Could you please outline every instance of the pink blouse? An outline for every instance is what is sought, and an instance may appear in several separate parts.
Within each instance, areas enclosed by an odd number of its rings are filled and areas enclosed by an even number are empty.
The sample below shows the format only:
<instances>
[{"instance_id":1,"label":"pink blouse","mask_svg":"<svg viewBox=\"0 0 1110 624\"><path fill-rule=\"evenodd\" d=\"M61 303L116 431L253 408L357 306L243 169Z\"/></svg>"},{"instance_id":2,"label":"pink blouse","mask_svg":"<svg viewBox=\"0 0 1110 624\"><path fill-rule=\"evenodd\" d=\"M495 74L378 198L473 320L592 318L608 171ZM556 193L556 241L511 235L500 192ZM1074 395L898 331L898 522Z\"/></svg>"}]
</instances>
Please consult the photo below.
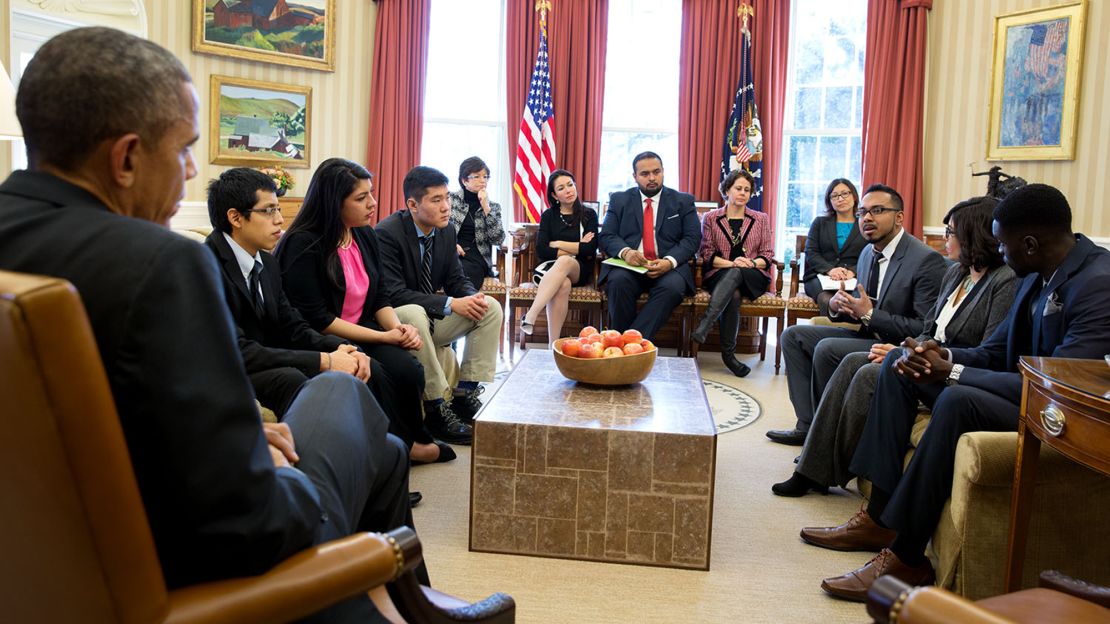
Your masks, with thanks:
<instances>
[{"instance_id":1,"label":"pink blouse","mask_svg":"<svg viewBox=\"0 0 1110 624\"><path fill-rule=\"evenodd\" d=\"M369 277L365 269L360 249L357 244L351 244L347 249L341 247L337 249L343 272L346 286L340 319L357 324L361 318L370 284Z\"/></svg>"}]
</instances>

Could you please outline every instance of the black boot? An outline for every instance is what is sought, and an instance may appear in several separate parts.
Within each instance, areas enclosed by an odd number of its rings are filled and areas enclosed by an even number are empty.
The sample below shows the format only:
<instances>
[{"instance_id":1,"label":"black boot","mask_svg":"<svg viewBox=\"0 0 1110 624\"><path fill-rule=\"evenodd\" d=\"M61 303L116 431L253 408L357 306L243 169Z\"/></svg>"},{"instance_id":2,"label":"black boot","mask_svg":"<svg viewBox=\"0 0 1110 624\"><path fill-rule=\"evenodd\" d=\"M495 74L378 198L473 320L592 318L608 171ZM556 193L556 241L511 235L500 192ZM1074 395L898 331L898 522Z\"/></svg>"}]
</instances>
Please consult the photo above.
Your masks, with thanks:
<instances>
[{"instance_id":1,"label":"black boot","mask_svg":"<svg viewBox=\"0 0 1110 624\"><path fill-rule=\"evenodd\" d=\"M700 344L704 343L713 325L729 305L737 288L741 281L741 273L739 269L722 269L722 275L713 288L712 294L705 314L697 328L691 334L691 339ZM724 340L724 327L722 327L722 340Z\"/></svg>"},{"instance_id":2,"label":"black boot","mask_svg":"<svg viewBox=\"0 0 1110 624\"><path fill-rule=\"evenodd\" d=\"M735 350L739 325L739 309L740 299L738 291L733 290L728 298L726 307L720 317L721 349L722 360L726 367L737 377L744 377L749 374L750 368L735 358Z\"/></svg>"},{"instance_id":3,"label":"black boot","mask_svg":"<svg viewBox=\"0 0 1110 624\"><path fill-rule=\"evenodd\" d=\"M750 367L736 359L733 352L722 352L722 359L726 367L737 377L744 377L750 373Z\"/></svg>"}]
</instances>

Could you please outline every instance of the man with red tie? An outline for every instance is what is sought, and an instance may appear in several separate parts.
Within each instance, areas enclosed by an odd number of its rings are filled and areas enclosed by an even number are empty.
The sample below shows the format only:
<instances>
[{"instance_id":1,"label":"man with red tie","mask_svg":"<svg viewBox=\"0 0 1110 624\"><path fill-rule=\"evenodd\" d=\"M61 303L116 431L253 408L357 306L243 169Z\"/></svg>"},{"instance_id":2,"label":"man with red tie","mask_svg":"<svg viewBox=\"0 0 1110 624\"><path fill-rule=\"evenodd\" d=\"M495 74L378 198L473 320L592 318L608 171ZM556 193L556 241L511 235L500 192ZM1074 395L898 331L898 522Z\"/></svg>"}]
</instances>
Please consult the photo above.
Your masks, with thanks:
<instances>
[{"instance_id":1,"label":"man with red tie","mask_svg":"<svg viewBox=\"0 0 1110 624\"><path fill-rule=\"evenodd\" d=\"M628 329L638 329L647 339L652 339L657 331L667 320L684 295L694 291L693 274L688 264L701 243L701 230L692 196L663 186L663 168L661 158L653 152L642 152L634 158L633 169L637 187L611 194L609 207L600 233L600 246L607 256L620 259L633 266L646 268L648 272L642 273L606 264L602 265L599 281L607 290L611 328L622 332ZM638 313L636 307L637 299L646 290L650 297Z\"/></svg>"}]
</instances>

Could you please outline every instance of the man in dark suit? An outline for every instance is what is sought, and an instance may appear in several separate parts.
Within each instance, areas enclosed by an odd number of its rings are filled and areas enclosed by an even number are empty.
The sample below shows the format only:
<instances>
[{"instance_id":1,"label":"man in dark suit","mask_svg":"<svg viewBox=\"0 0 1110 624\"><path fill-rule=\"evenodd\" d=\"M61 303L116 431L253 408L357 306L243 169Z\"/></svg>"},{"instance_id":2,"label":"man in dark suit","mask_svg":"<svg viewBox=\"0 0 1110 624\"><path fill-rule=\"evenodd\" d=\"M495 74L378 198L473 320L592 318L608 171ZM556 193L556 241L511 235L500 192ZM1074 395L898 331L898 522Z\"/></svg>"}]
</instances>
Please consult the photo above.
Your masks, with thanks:
<instances>
[{"instance_id":1,"label":"man in dark suit","mask_svg":"<svg viewBox=\"0 0 1110 624\"><path fill-rule=\"evenodd\" d=\"M214 259L206 249L164 228L176 211L187 180L197 175L191 147L198 138L198 99L187 70L171 53L148 41L108 28L82 28L63 33L42 46L24 73L17 96L17 112L24 134L31 170L14 172L0 188L0 268L69 279L82 297L107 374L167 584L173 588L216 579L262 573L301 549L361 530L384 530L412 522L407 495L407 456L400 444L386 444L386 422L367 418L373 400L365 384L348 374L325 373L307 383L289 409L284 423L263 427L238 348ZM364 594L318 614L318 621L384 621ZM372 458L369 448L384 448L385 454Z\"/></svg>"},{"instance_id":2,"label":"man in dark suit","mask_svg":"<svg viewBox=\"0 0 1110 624\"><path fill-rule=\"evenodd\" d=\"M461 424L472 435L470 422L481 405L478 396L483 389L478 383L493 381L503 314L498 301L478 292L465 275L457 253L454 228L449 226L450 208L447 177L436 169L418 165L406 174L403 184L407 210L397 211L375 227L382 247L381 257L384 286L400 320L417 328L424 345L414 353L425 369L425 415L455 429ZM457 385L451 390L438 352L464 336L466 340ZM450 390L453 397L451 402L444 401Z\"/></svg>"},{"instance_id":3,"label":"man in dark suit","mask_svg":"<svg viewBox=\"0 0 1110 624\"><path fill-rule=\"evenodd\" d=\"M920 335L925 317L934 305L946 267L943 257L903 230L903 203L900 194L893 188L876 184L866 190L857 213L860 232L870 244L864 248L857 266L857 290L854 294L841 289L829 301L829 320L860 323L859 329L813 325L798 325L787 328L781 338L786 362L788 389L797 420L793 430L768 430L767 437L778 443L800 446L804 444L817 405L828 381L845 355L866 350L877 341L898 344L907 337Z\"/></svg>"},{"instance_id":4,"label":"man in dark suit","mask_svg":"<svg viewBox=\"0 0 1110 624\"><path fill-rule=\"evenodd\" d=\"M663 167L660 157L652 152L643 152L634 158L633 169L637 187L610 195L610 202L599 237L600 247L609 257L618 258L633 266L647 268L644 274L606 264L601 267L599 282L605 284L609 305L611 328L621 331L637 329L649 340L664 325L685 294L694 293L693 274L688 264L700 245L701 231L693 196L663 186ZM644 291L649 291L649 299L637 314L636 305L638 298Z\"/></svg>"},{"instance_id":5,"label":"man in dark suit","mask_svg":"<svg viewBox=\"0 0 1110 624\"><path fill-rule=\"evenodd\" d=\"M912 585L931 584L936 578L924 551L936 528L944 505L951 493L956 447L961 434L974 431L1017 431L1022 382L1017 360L1022 355L1074 358L1101 358L1110 348L1110 252L1071 231L1071 211L1066 199L1056 188L1034 183L1011 192L995 208L993 230L1007 263L1023 281L1008 316L986 342L972 349L941 348L933 341L905 340L906 351L889 353L884 363L872 402L872 412L850 467L852 472L873 482L870 504L842 526L802 529L802 539L814 545L841 550L880 550L880 554L858 570L823 581L822 588L834 595L863 602L870 584L882 574L893 574ZM904 474L901 467L920 399L932 407L932 418Z\"/></svg>"}]
</instances>

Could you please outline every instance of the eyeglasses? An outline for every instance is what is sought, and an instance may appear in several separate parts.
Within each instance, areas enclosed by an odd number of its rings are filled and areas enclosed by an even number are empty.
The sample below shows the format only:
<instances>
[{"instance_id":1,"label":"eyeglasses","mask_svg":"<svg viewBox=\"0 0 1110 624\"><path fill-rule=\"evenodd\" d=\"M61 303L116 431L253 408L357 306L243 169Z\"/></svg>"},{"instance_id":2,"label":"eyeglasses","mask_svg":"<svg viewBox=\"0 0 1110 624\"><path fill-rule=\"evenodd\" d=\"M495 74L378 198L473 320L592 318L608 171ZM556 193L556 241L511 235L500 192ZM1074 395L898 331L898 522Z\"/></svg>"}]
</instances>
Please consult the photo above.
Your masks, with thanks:
<instances>
[{"instance_id":1,"label":"eyeglasses","mask_svg":"<svg viewBox=\"0 0 1110 624\"><path fill-rule=\"evenodd\" d=\"M874 219L887 212L900 212L899 209L883 207L876 207L870 209L860 208L855 213L855 218L862 218L866 215L870 214Z\"/></svg>"},{"instance_id":2,"label":"eyeglasses","mask_svg":"<svg viewBox=\"0 0 1110 624\"><path fill-rule=\"evenodd\" d=\"M472 182L483 181L487 181L490 179L490 175L478 174L473 174L468 176L467 175L467 180Z\"/></svg>"},{"instance_id":3,"label":"eyeglasses","mask_svg":"<svg viewBox=\"0 0 1110 624\"><path fill-rule=\"evenodd\" d=\"M842 192L840 193L835 193L830 195L830 199L835 200L845 199L853 196L850 192Z\"/></svg>"},{"instance_id":4,"label":"eyeglasses","mask_svg":"<svg viewBox=\"0 0 1110 624\"><path fill-rule=\"evenodd\" d=\"M953 235L953 231L950 226L945 226L944 233L944 238L948 238L952 236Z\"/></svg>"},{"instance_id":5,"label":"eyeglasses","mask_svg":"<svg viewBox=\"0 0 1110 624\"><path fill-rule=\"evenodd\" d=\"M256 213L264 215L268 218L272 219L280 213L281 208L273 206L259 209L253 208L242 210L239 212L248 213Z\"/></svg>"}]
</instances>

